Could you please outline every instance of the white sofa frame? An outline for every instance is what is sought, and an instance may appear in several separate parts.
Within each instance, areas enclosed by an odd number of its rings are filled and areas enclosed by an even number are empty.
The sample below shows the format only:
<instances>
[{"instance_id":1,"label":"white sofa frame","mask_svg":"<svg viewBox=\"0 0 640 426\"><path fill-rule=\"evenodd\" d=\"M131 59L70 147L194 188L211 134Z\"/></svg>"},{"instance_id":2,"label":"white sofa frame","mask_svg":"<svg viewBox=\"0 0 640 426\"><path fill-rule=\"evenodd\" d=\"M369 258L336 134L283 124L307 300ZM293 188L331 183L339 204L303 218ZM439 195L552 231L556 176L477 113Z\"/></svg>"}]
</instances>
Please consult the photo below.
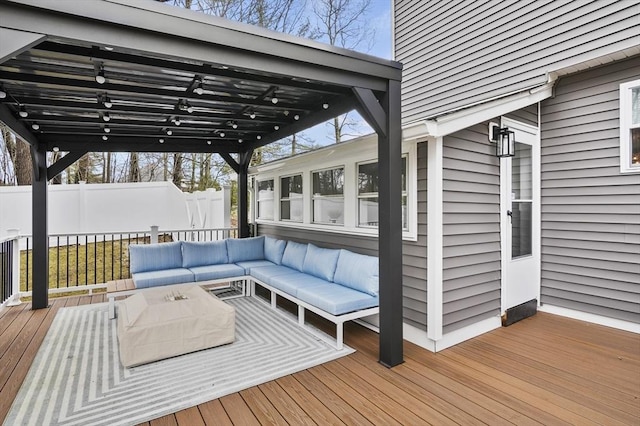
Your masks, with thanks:
<instances>
[{"instance_id":1,"label":"white sofa frame","mask_svg":"<svg viewBox=\"0 0 640 426\"><path fill-rule=\"evenodd\" d=\"M377 314L379 313L379 306L364 309L339 315L334 315L301 300L290 294L269 285L254 277L249 276L250 286L249 295L255 297L255 285L256 283L270 292L270 305L272 309L277 309L277 296L280 296L295 303L298 307L297 317L299 326L303 327L314 334L318 337L327 340L326 335L318 333L315 329L306 326L305 317L305 310L309 310L322 317L330 321L336 325L336 342L329 342L338 350L343 349L344 327L345 322Z\"/></svg>"}]
</instances>

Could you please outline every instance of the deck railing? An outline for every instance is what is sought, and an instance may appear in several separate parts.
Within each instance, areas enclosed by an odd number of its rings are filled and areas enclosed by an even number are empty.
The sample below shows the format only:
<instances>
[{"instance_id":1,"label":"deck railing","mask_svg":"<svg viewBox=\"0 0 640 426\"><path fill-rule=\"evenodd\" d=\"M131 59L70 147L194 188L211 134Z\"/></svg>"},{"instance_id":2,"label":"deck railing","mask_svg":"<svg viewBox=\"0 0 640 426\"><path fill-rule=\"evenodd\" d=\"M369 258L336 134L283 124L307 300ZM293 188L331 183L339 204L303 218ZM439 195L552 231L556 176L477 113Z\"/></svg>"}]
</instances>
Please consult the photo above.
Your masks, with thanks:
<instances>
[{"instance_id":1,"label":"deck railing","mask_svg":"<svg viewBox=\"0 0 640 426\"><path fill-rule=\"evenodd\" d=\"M19 296L19 248L17 232L10 236L0 239L0 305L10 304L15 298Z\"/></svg>"},{"instance_id":2,"label":"deck railing","mask_svg":"<svg viewBox=\"0 0 640 426\"><path fill-rule=\"evenodd\" d=\"M159 230L156 226L147 230L125 232L95 233L55 234L49 235L49 283L50 293L54 293L102 288L108 280L130 278L128 245L133 244L148 244L154 242L189 241L212 241L230 238L237 238L237 228ZM32 289L32 235L20 236L20 292L29 294Z\"/></svg>"}]
</instances>

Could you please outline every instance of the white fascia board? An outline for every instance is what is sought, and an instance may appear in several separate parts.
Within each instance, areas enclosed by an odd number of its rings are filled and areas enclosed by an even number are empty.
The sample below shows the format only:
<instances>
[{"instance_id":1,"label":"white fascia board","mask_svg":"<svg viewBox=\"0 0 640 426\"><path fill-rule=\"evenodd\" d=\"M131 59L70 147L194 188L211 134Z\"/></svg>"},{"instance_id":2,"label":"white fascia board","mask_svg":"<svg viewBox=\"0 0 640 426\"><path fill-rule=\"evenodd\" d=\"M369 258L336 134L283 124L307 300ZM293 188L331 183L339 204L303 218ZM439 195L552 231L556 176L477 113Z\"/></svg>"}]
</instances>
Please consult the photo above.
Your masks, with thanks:
<instances>
[{"instance_id":1,"label":"white fascia board","mask_svg":"<svg viewBox=\"0 0 640 426\"><path fill-rule=\"evenodd\" d=\"M406 125L403 129L403 139L408 140L419 139L427 137L442 137L456 132L493 118L501 116L539 102L552 96L554 84L557 76L550 74L549 81L545 84L532 89L496 99L432 119L423 120Z\"/></svg>"}]
</instances>

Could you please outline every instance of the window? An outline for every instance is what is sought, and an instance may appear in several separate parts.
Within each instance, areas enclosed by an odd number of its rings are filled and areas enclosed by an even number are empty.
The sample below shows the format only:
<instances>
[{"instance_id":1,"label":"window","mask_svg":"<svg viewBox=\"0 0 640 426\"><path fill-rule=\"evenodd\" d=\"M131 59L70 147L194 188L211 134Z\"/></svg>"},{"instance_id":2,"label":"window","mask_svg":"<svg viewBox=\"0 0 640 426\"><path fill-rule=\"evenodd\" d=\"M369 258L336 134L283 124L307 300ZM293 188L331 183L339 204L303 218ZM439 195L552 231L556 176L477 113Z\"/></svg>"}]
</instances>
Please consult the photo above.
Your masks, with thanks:
<instances>
[{"instance_id":1,"label":"window","mask_svg":"<svg viewBox=\"0 0 640 426\"><path fill-rule=\"evenodd\" d=\"M280 180L281 186L280 191L281 195L280 200L280 219L288 221L302 222L303 218L303 200L302 175L293 175L295 176L282 177Z\"/></svg>"},{"instance_id":2,"label":"window","mask_svg":"<svg viewBox=\"0 0 640 426\"><path fill-rule=\"evenodd\" d=\"M378 162L372 162L370 163L363 163L358 165L358 227L378 227ZM405 156L402 159L402 174L401 178L402 190L401 198L402 206L402 225L404 230L408 230L407 176L406 169L407 160Z\"/></svg>"},{"instance_id":3,"label":"window","mask_svg":"<svg viewBox=\"0 0 640 426\"><path fill-rule=\"evenodd\" d=\"M620 146L621 172L640 172L640 80L631 81L620 85Z\"/></svg>"},{"instance_id":4,"label":"window","mask_svg":"<svg viewBox=\"0 0 640 426\"><path fill-rule=\"evenodd\" d=\"M344 224L344 167L313 172L313 222L327 224Z\"/></svg>"},{"instance_id":5,"label":"window","mask_svg":"<svg viewBox=\"0 0 640 426\"><path fill-rule=\"evenodd\" d=\"M272 178L271 180L259 181L257 186L258 186L257 202L258 212L258 219L270 220L274 220L274 194L273 189L274 181Z\"/></svg>"}]
</instances>

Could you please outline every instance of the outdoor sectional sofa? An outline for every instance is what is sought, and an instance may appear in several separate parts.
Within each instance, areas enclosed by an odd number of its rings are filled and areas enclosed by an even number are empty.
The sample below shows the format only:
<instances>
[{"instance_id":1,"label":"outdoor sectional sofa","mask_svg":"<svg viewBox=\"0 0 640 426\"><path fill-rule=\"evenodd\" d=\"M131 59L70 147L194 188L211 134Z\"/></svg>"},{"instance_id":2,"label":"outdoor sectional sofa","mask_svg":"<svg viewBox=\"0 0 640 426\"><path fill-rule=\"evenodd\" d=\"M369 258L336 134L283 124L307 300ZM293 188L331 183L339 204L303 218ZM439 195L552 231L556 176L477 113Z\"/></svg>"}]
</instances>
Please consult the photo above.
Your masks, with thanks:
<instances>
[{"instance_id":1,"label":"outdoor sectional sofa","mask_svg":"<svg viewBox=\"0 0 640 426\"><path fill-rule=\"evenodd\" d=\"M338 349L342 348L344 322L378 313L378 258L345 250L319 248L312 244L305 244L262 236L252 238L232 239L209 242L178 242L144 245L130 245L130 270L137 289L192 282L203 283L225 280L247 280L250 284L249 295L254 295L255 283L271 291L271 307L276 308L276 294L298 304L298 323L305 326L305 308L337 324L336 345Z\"/></svg>"}]
</instances>

